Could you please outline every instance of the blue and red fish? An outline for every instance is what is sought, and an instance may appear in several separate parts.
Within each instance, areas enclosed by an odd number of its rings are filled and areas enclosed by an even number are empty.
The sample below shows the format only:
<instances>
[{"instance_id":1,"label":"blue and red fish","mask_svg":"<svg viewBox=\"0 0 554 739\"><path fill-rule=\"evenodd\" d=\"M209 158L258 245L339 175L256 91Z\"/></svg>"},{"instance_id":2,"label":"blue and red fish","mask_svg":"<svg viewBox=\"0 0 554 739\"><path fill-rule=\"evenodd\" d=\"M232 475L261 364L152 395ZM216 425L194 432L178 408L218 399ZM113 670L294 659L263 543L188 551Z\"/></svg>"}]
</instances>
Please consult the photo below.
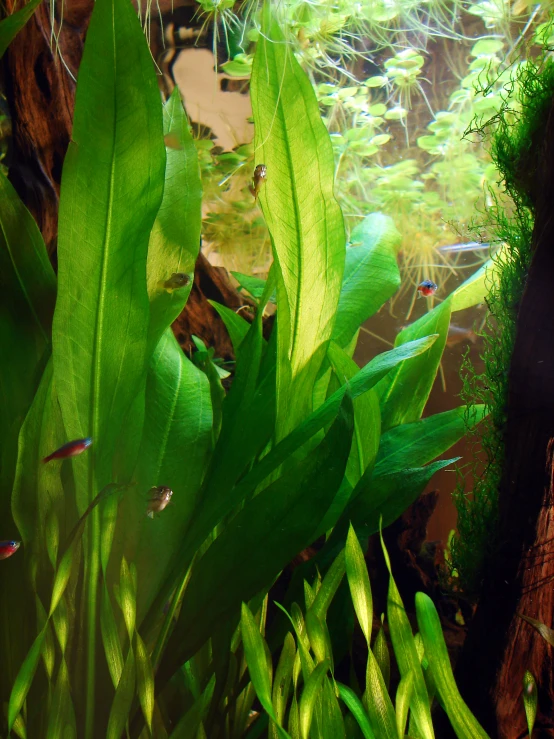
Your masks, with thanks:
<instances>
[{"instance_id":1,"label":"blue and red fish","mask_svg":"<svg viewBox=\"0 0 554 739\"><path fill-rule=\"evenodd\" d=\"M42 460L44 464L55 459L63 459L79 455L91 446L92 442L92 438L85 438L72 441L65 444Z\"/></svg>"},{"instance_id":2,"label":"blue and red fish","mask_svg":"<svg viewBox=\"0 0 554 739\"><path fill-rule=\"evenodd\" d=\"M0 541L0 560L6 559L13 555L17 550L20 546L21 542L12 540L6 541Z\"/></svg>"},{"instance_id":3,"label":"blue and red fish","mask_svg":"<svg viewBox=\"0 0 554 739\"><path fill-rule=\"evenodd\" d=\"M427 297L434 295L438 288L437 284L429 280L424 280L418 285L417 290L422 296Z\"/></svg>"}]
</instances>

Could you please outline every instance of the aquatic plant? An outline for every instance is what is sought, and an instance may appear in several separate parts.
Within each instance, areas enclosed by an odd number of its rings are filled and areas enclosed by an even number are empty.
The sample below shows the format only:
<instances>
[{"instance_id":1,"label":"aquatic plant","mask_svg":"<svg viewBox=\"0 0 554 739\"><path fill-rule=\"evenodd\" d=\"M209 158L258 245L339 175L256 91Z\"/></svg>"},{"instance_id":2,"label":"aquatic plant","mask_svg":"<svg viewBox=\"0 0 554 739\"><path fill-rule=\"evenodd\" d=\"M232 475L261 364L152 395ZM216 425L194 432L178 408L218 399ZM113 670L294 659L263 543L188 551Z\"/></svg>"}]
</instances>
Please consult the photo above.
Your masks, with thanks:
<instances>
[{"instance_id":1,"label":"aquatic plant","mask_svg":"<svg viewBox=\"0 0 554 739\"><path fill-rule=\"evenodd\" d=\"M344 544L350 522L365 537L396 519L423 489L435 471L454 460L437 460L466 430L460 409L421 419L445 345L451 313L483 300L491 265L479 271L438 306L399 335L396 347L359 368L351 358L360 324L381 307L398 287L398 234L388 216L371 213L352 232L353 241L347 249L342 214L333 193L334 153L310 82L269 18L254 61L252 87L257 155L270 174L258 197L271 237L274 260L251 323L224 306L214 304L227 326L237 356L233 384L226 394L215 357L198 341L197 365L184 355L169 328L190 295L201 224L201 188L196 150L177 90L162 107L152 61L138 20L127 0L96 0L78 80L72 140L64 162L60 205L57 280L39 231L6 177L0 174L2 309L2 402L0 508L2 525L18 531L24 546L4 562L0 584L1 692L8 729L22 736L120 736L126 730L164 736L184 721L176 736L196 736L239 715L244 723L247 701L237 668L235 628L243 601L254 614L279 573L296 554L328 531L319 561L325 573ZM69 460L40 461L69 441L91 437L94 443ZM276 327L267 343L262 337L262 315L273 293L277 307ZM173 490L168 507L151 506L156 488ZM483 407L474 407L473 423L481 421Z\"/></svg>"},{"instance_id":2,"label":"aquatic plant","mask_svg":"<svg viewBox=\"0 0 554 739\"><path fill-rule=\"evenodd\" d=\"M478 399L485 404L489 414L479 435L485 458L484 472L478 469L483 460L477 456L474 489L468 493L462 478L455 497L458 514L458 535L452 543L452 562L460 578L459 583L468 594L477 594L486 564L494 555L497 543L494 536L498 514L498 493L503 463L503 439L508 382L508 370L514 345L518 307L524 287L531 256L531 239L534 221L534 179L545 125L554 92L554 65L547 54L518 66L512 71L513 83L507 90L501 111L486 122L481 121L473 128L483 135L491 130L491 155L502 176L504 190L509 199L507 204L494 199L487 215L489 226L497 241L505 246L493 259L499 270L498 283L491 286L487 299L489 314L483 332L485 370L483 374L476 373L468 356L464 363L465 383L463 398L471 405Z\"/></svg>"}]
</instances>

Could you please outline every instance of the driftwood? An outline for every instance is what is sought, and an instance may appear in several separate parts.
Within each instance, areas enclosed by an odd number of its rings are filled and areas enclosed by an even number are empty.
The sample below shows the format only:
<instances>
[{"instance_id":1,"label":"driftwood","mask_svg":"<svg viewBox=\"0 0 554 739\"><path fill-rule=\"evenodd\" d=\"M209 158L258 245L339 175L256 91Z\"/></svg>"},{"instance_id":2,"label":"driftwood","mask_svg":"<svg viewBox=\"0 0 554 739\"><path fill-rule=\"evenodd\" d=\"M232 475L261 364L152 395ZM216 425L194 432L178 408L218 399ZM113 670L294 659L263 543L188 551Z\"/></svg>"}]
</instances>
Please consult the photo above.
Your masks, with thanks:
<instances>
[{"instance_id":1,"label":"driftwood","mask_svg":"<svg viewBox=\"0 0 554 739\"><path fill-rule=\"evenodd\" d=\"M4 87L12 121L12 137L9 160L9 177L19 195L34 217L42 233L53 263L56 268L57 220L62 167L71 132L77 72L82 54L85 35L93 5L92 0L71 0L64 4L63 20L57 46L51 44L51 30L49 4L42 3L8 49L4 62ZM235 309L248 302L233 287L225 271L211 266L207 259L201 254L197 261L194 285L187 306L172 328L184 350L191 350L191 334L197 335L209 346L214 346L216 357L233 359L232 346L222 321L206 300L213 299ZM7 14L15 9L15 0L7 0ZM171 4L168 0L162 4L162 10L168 10Z\"/></svg>"},{"instance_id":2,"label":"driftwood","mask_svg":"<svg viewBox=\"0 0 554 739\"><path fill-rule=\"evenodd\" d=\"M554 436L554 226L554 105L550 113L540 154L536 182L535 220L532 263L519 309L516 338L510 369L505 432L505 461L499 492L499 551L493 562L488 563L480 601L459 662L456 676L463 696L491 736L509 739L525 736L525 716L521 697L523 673L527 669L534 670L539 687L539 720L533 738L554 736L554 697L552 673L552 649L539 642L541 637L516 615L521 610L551 626L553 621L554 534L550 517L552 501L552 440Z\"/></svg>"}]
</instances>

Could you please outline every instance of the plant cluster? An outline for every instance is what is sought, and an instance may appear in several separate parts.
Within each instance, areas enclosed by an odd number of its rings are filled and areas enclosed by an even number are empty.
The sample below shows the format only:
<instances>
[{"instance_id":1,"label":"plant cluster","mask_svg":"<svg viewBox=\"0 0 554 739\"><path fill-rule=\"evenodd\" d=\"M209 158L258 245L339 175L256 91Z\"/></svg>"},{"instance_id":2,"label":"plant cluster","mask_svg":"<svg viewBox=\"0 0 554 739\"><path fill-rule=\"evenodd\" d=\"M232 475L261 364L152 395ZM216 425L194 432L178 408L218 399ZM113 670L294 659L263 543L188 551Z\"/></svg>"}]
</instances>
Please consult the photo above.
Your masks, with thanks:
<instances>
[{"instance_id":1,"label":"plant cluster","mask_svg":"<svg viewBox=\"0 0 554 739\"><path fill-rule=\"evenodd\" d=\"M352 230L348 246L340 207L334 195L334 152L311 83L268 16L253 64L251 88L256 135L256 161L270 173L258 197L271 240L274 260L267 280L240 277L257 303L253 322L214 302L230 334L237 360L231 389L226 393L217 359L198 337L194 363L184 355L169 328L188 300L199 244L202 192L196 147L177 91L162 105L153 66L140 24L128 0L96 0L78 78L72 139L64 162L59 215L58 274L53 273L40 232L6 177L0 173L0 250L2 355L0 517L6 535L21 538L23 545L2 562L0 585L0 690L8 731L20 737L169 736L176 737L243 736L253 690L257 691L251 618L243 608L243 630L237 632L243 602L256 615L280 572L298 553L323 535L327 537L315 563L327 578L352 526L362 539L393 522L422 491L434 473L455 460L439 459L466 431L463 407L421 419L442 357L452 313L480 303L495 273L490 262L397 338L396 345L361 368L352 360L359 328L400 286L397 258L400 237L388 215L370 213ZM414 687L403 683L403 715L422 723L423 678L410 642ZM270 299L276 303L276 322L268 342L262 336L262 315ZM68 442L86 439L77 457L44 459ZM317 693L327 672L321 666L312 680L305 663L305 689ZM20 13L0 23L0 40L8 22L12 36L28 17ZM250 671L248 679L236 645L241 637ZM482 420L483 406L472 408L471 424ZM306 612L306 629L323 627ZM422 635L430 609L422 600ZM358 709L349 692L344 703ZM316 657L323 642L313 641Z\"/></svg>"},{"instance_id":2,"label":"plant cluster","mask_svg":"<svg viewBox=\"0 0 554 739\"><path fill-rule=\"evenodd\" d=\"M544 20L548 7L486 2L465 4L405 2L364 5L308 4L291 0L274 8L283 29L286 42L309 74L317 94L322 115L332 137L335 156L335 186L349 232L370 208L392 216L402 235L401 259L402 287L396 298L408 292L412 298L406 313L410 314L417 285L426 277L444 286L451 277L455 282L468 267L457 253L437 251L438 246L451 244L456 232L465 241L471 229L474 209L485 197L487 208L501 195L496 186L498 171L479 140L464 138L463 133L474 118L490 118L501 106L514 55L520 54L523 38L534 31L544 37ZM251 161L242 146L232 175L217 153L206 162L205 179L214 198L208 197L207 236L226 264L245 272L254 266L261 272L268 263L269 243L263 228L257 231L256 208L246 188L245 166L251 172ZM248 79L251 73L252 57L259 35L259 11L253 1L235 13L227 7L225 17L212 8L215 27L228 24L229 53L232 59L220 66L226 73ZM251 211L242 229L237 230L235 211ZM486 259L485 251L475 254L477 265ZM488 243L486 227L479 238Z\"/></svg>"},{"instance_id":3,"label":"plant cluster","mask_svg":"<svg viewBox=\"0 0 554 739\"><path fill-rule=\"evenodd\" d=\"M476 372L469 358L465 359L465 384L463 396L471 406L477 399L484 403L489 413L478 436L485 456L484 472L476 472L473 492L465 491L463 479L455 496L458 513L458 534L453 543L453 562L464 592L477 595L487 562L494 556L496 542L494 534L498 515L498 493L504 459L503 442L508 385L508 371L514 346L518 308L524 288L531 257L531 244L534 221L535 177L547 120L554 95L554 63L545 53L537 59L518 65L512 73L512 84L508 86L501 110L487 122L480 124L475 130L483 135L492 131L491 156L501 175L506 198L502 204L497 198L488 212L488 226L497 241L505 245L493 258L499 269L498 283L491 285L487 298L489 313L482 335L484 346L482 356L485 366L483 374ZM476 467L481 463L482 455L475 455ZM545 26L543 32L549 36L552 26Z\"/></svg>"}]
</instances>

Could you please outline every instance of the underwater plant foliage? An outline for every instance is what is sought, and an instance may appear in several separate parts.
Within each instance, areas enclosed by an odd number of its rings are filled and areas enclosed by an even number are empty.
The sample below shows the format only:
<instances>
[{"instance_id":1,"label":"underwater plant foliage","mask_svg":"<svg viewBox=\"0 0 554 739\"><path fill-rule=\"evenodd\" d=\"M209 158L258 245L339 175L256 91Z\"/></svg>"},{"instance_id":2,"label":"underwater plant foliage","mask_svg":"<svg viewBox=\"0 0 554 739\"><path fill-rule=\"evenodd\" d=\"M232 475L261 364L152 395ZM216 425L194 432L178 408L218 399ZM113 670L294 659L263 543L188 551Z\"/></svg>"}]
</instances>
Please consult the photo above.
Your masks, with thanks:
<instances>
[{"instance_id":1,"label":"underwater plant foliage","mask_svg":"<svg viewBox=\"0 0 554 739\"><path fill-rule=\"evenodd\" d=\"M3 665L0 681L4 727L18 736L175 736L246 736L258 677L246 672L245 655L261 655L244 602L261 624L268 590L290 560L322 534L333 531L317 562L327 578L336 578L335 553L343 549L350 523L366 537L397 518L421 491L434 472L454 460L436 460L467 430L461 412L421 419L446 339L450 312L481 302L494 275L491 263L400 336L395 347L359 368L351 358L359 325L398 289L397 234L388 216L368 213L354 243L346 245L340 209L334 198L331 150L311 84L269 18L257 61L265 87L253 85L256 132L272 174L259 197L272 239L274 262L251 323L223 306L217 306L235 344L236 370L227 394L209 350L195 364L183 354L169 327L186 303L193 279L174 286L175 273L193 274L201 224L201 188L196 148L177 92L162 105L147 44L131 4L124 0L96 0L77 85L73 139L64 162L59 225L59 274L56 282L36 225L1 173L2 324L3 347L16 345L21 364L3 351L2 417L11 421L3 427L1 501L5 528L18 533L24 546L1 565L0 634ZM308 619L316 651L315 678L303 671L305 690L297 708L301 736L308 736L307 715L319 715L319 690L332 704L332 727L344 724L325 674L330 657L321 609ZM404 683L403 716L410 705L416 723L424 722L424 685L416 670L413 702ZM278 326L266 343L262 334L262 311L275 293ZM77 456L40 461L75 438L88 440ZM173 490L170 503L152 514L148 490ZM294 164L279 142L300 140L303 148ZM364 289L369 271L380 274L378 296ZM283 96L271 117L262 105L278 97ZM378 669L371 661L371 684L381 685ZM311 191L325 195L319 206L311 201ZM360 708L345 686L346 704ZM320 157L322 164L307 171L306 163ZM482 407L475 406L473 424L482 418ZM163 146L169 134L180 146ZM369 695L366 710L379 711Z\"/></svg>"},{"instance_id":2,"label":"underwater plant foliage","mask_svg":"<svg viewBox=\"0 0 554 739\"><path fill-rule=\"evenodd\" d=\"M486 215L489 229L504 246L493 258L498 270L498 281L491 286L487 298L489 313L482 334L484 345L482 356L485 366L483 374L477 373L467 355L463 365L464 388L462 396L470 409L478 399L488 411L477 436L484 452L473 457L477 466L485 459L484 471L475 473L474 491L467 491L462 476L454 497L458 513L458 534L452 541L452 566L456 573L455 580L468 596L477 596L488 563L495 555L499 487L504 459L503 439L508 388L508 373L515 340L517 314L531 259L531 242L534 223L534 193L533 184L548 114L554 94L554 66L547 50L536 59L516 66L512 72L513 84L507 87L503 107L492 119L475 123L475 131L490 138L491 155L501 175L506 197L503 201L496 199ZM543 29L548 39L551 26Z\"/></svg>"}]
</instances>

